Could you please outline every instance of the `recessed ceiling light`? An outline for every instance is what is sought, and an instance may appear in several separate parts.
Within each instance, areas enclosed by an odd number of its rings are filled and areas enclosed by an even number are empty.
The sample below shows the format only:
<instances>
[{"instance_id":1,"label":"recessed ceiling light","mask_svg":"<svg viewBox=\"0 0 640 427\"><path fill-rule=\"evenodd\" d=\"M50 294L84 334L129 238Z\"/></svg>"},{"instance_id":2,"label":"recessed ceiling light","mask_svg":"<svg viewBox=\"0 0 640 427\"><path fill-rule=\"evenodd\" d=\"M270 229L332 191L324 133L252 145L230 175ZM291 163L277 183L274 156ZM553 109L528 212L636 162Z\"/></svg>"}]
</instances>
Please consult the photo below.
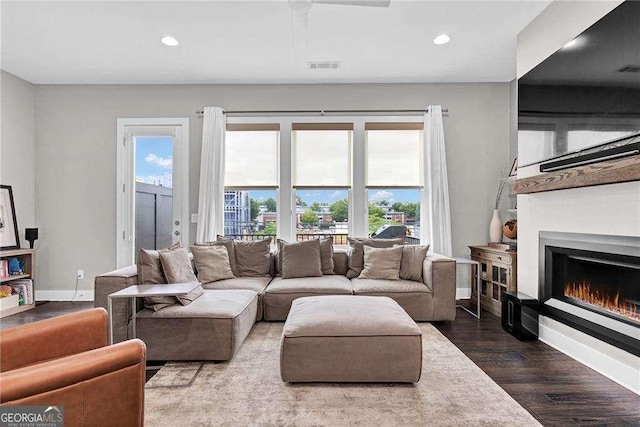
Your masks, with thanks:
<instances>
[{"instance_id":1,"label":"recessed ceiling light","mask_svg":"<svg viewBox=\"0 0 640 427\"><path fill-rule=\"evenodd\" d=\"M433 40L434 44L441 45L448 43L451 39L450 36L449 36L445 34L440 34Z\"/></svg>"},{"instance_id":2,"label":"recessed ceiling light","mask_svg":"<svg viewBox=\"0 0 640 427\"><path fill-rule=\"evenodd\" d=\"M161 42L165 45L170 47L174 47L178 46L179 43L174 37L170 36L165 36L161 38Z\"/></svg>"}]
</instances>

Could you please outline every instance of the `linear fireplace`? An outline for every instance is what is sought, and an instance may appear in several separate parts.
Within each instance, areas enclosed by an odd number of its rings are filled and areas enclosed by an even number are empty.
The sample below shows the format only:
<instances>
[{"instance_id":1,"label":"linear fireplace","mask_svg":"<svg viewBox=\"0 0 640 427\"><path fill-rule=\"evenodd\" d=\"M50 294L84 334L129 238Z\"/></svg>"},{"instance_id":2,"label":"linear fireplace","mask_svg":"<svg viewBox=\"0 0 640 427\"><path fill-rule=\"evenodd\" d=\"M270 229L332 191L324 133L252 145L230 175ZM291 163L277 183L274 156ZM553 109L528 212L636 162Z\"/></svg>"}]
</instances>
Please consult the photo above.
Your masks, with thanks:
<instances>
[{"instance_id":1,"label":"linear fireplace","mask_svg":"<svg viewBox=\"0 0 640 427\"><path fill-rule=\"evenodd\" d=\"M539 297L543 305L543 314L634 354L640 356L640 238L621 236L612 236L549 232L540 232L540 276Z\"/></svg>"}]
</instances>

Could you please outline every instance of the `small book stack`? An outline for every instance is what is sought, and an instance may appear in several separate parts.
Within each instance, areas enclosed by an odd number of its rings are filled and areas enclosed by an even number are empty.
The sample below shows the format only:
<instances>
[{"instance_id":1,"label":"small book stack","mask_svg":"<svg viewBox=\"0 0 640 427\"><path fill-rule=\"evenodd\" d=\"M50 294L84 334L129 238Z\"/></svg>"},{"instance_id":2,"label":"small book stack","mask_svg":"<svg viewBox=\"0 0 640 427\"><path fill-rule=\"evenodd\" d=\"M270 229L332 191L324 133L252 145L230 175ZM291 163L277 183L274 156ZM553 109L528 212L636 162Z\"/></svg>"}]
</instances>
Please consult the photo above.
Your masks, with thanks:
<instances>
[{"instance_id":1,"label":"small book stack","mask_svg":"<svg viewBox=\"0 0 640 427\"><path fill-rule=\"evenodd\" d=\"M8 260L6 259L2 259L0 262L0 277L9 277L8 262Z\"/></svg>"},{"instance_id":2,"label":"small book stack","mask_svg":"<svg viewBox=\"0 0 640 427\"><path fill-rule=\"evenodd\" d=\"M510 252L517 252L517 244L518 243L515 242L511 243L489 243L489 246L494 248L499 249Z\"/></svg>"},{"instance_id":3,"label":"small book stack","mask_svg":"<svg viewBox=\"0 0 640 427\"><path fill-rule=\"evenodd\" d=\"M20 305L26 305L34 303L33 287L33 283L31 279L19 279L21 280L15 280L9 284L20 297L19 300Z\"/></svg>"}]
</instances>

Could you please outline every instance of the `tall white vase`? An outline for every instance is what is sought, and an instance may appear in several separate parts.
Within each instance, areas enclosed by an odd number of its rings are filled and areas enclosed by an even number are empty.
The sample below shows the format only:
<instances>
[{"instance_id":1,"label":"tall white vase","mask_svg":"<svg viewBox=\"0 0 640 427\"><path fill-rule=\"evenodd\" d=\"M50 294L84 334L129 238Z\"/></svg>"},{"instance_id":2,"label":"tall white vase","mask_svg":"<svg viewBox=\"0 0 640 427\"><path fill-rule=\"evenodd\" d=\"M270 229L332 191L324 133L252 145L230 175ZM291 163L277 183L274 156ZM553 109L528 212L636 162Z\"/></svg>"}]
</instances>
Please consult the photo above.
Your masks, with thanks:
<instances>
[{"instance_id":1,"label":"tall white vase","mask_svg":"<svg viewBox=\"0 0 640 427\"><path fill-rule=\"evenodd\" d=\"M490 242L502 242L503 233L502 228L502 222L500 218L498 209L494 209L492 219L490 223L489 230Z\"/></svg>"}]
</instances>

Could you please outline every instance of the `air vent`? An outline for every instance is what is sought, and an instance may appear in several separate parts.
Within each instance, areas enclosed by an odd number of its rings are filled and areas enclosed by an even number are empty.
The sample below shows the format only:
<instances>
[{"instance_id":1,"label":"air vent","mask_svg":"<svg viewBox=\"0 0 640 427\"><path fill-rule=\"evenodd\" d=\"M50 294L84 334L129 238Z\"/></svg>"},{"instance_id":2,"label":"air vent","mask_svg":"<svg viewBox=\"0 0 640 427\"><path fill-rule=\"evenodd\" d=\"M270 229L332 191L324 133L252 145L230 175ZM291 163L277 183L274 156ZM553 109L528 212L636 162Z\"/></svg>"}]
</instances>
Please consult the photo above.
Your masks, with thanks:
<instances>
[{"instance_id":1,"label":"air vent","mask_svg":"<svg viewBox=\"0 0 640 427\"><path fill-rule=\"evenodd\" d=\"M309 62L309 68L313 70L332 70L339 69L340 67L340 62L338 61L317 61L315 62Z\"/></svg>"},{"instance_id":2,"label":"air vent","mask_svg":"<svg viewBox=\"0 0 640 427\"><path fill-rule=\"evenodd\" d=\"M618 72L625 72L636 73L640 72L640 65L626 65L618 70Z\"/></svg>"}]
</instances>

